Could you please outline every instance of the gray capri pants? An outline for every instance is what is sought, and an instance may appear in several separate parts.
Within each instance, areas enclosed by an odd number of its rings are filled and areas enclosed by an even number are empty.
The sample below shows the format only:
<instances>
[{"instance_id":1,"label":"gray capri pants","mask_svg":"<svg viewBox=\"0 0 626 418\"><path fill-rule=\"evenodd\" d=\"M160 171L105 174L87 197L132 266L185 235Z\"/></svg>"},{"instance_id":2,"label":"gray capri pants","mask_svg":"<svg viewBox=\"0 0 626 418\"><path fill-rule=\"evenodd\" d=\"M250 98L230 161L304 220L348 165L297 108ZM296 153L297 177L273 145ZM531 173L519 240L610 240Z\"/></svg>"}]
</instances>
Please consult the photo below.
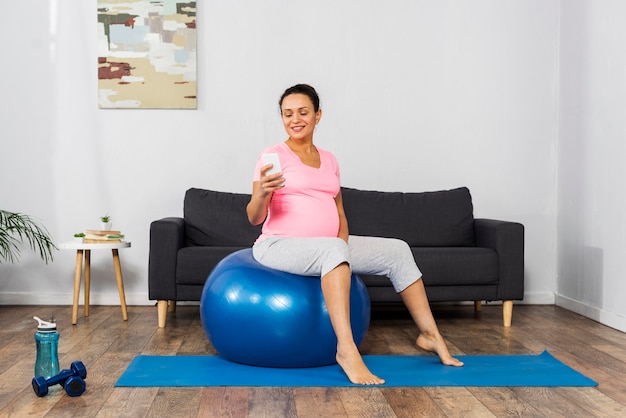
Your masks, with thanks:
<instances>
[{"instance_id":1,"label":"gray capri pants","mask_svg":"<svg viewBox=\"0 0 626 418\"><path fill-rule=\"evenodd\" d=\"M253 256L260 263L271 268L289 273L310 276L323 276L342 263L348 263L353 273L364 274L383 275L389 277L396 292L400 292L421 278L422 274L417 266L407 243L400 239L350 235L347 244L342 238L324 237L315 238L301 237L269 237L253 245Z\"/></svg>"}]
</instances>

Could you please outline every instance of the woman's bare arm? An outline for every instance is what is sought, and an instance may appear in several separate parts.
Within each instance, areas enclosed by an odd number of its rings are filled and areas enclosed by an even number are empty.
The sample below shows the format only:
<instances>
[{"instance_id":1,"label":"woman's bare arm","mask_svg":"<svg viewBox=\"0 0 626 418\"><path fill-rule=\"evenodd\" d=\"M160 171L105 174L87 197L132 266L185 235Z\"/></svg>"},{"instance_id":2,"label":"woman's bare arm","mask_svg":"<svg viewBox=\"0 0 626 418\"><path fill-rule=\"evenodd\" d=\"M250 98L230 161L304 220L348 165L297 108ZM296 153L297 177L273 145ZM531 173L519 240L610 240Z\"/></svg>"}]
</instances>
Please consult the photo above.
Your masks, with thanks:
<instances>
[{"instance_id":1,"label":"woman's bare arm","mask_svg":"<svg viewBox=\"0 0 626 418\"><path fill-rule=\"evenodd\" d=\"M344 211L342 195L340 190L335 199L336 203L339 217L339 226L338 237L344 239L347 243L348 239L349 233L347 218Z\"/></svg>"},{"instance_id":2,"label":"woman's bare arm","mask_svg":"<svg viewBox=\"0 0 626 418\"><path fill-rule=\"evenodd\" d=\"M282 173L278 173L268 176L264 174L273 166L269 163L261 168L261 180L253 182L253 188L251 198L246 208L248 219L252 225L258 225L262 223L267 216L269 204L274 191L284 186L285 179L282 177Z\"/></svg>"}]
</instances>

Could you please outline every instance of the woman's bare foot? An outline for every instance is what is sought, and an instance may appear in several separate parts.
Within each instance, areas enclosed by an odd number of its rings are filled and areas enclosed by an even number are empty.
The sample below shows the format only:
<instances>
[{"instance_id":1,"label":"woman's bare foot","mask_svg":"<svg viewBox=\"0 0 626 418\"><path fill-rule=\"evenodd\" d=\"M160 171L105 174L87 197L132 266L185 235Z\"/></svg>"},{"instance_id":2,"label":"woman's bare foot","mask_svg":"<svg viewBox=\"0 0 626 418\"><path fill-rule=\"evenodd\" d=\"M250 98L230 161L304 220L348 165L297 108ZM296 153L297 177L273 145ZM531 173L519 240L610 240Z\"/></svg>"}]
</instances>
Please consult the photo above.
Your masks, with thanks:
<instances>
[{"instance_id":1,"label":"woman's bare foot","mask_svg":"<svg viewBox=\"0 0 626 418\"><path fill-rule=\"evenodd\" d=\"M432 352L438 355L442 364L459 367L464 365L464 363L453 357L450 354L443 338L440 334L434 335L423 333L421 333L416 340L416 345L420 348L426 351Z\"/></svg>"},{"instance_id":2,"label":"woman's bare foot","mask_svg":"<svg viewBox=\"0 0 626 418\"><path fill-rule=\"evenodd\" d=\"M337 362L346 374L349 380L354 384L369 385L385 384L385 380L380 378L369 371L355 345L353 348L338 350L336 357Z\"/></svg>"}]
</instances>

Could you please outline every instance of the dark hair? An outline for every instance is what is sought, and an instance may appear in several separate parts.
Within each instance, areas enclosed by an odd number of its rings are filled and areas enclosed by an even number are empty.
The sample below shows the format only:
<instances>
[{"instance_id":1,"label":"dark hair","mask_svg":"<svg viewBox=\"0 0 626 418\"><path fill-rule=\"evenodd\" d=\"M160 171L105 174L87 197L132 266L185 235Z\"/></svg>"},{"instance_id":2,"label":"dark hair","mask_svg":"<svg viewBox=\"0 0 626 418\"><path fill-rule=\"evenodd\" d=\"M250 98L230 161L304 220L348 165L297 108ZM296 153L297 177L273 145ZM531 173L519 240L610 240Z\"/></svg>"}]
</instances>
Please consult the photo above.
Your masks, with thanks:
<instances>
[{"instance_id":1,"label":"dark hair","mask_svg":"<svg viewBox=\"0 0 626 418\"><path fill-rule=\"evenodd\" d=\"M318 112L320 105L320 100L318 95L316 91L312 86L305 84L297 84L285 90L285 91L280 98L279 103L279 108L282 112L282 104L284 99L288 96L294 94L303 94L309 97L314 107L314 112Z\"/></svg>"}]
</instances>

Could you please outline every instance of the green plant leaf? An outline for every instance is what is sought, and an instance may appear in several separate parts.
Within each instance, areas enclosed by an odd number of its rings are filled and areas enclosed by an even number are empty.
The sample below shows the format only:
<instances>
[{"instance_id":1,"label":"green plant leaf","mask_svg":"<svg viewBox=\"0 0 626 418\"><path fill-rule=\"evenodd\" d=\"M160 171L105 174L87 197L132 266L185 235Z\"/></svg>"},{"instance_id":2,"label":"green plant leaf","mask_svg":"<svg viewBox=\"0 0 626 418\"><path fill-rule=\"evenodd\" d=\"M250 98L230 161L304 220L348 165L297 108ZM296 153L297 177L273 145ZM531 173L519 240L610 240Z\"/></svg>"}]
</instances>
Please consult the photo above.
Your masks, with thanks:
<instances>
[{"instance_id":1,"label":"green plant leaf","mask_svg":"<svg viewBox=\"0 0 626 418\"><path fill-rule=\"evenodd\" d=\"M25 242L30 246L31 250L39 254L43 261L47 263L53 260L53 251L57 249L47 229L37 220L29 216L24 214L0 210L0 264L4 261L12 263L18 261L20 253L20 245Z\"/></svg>"}]
</instances>

